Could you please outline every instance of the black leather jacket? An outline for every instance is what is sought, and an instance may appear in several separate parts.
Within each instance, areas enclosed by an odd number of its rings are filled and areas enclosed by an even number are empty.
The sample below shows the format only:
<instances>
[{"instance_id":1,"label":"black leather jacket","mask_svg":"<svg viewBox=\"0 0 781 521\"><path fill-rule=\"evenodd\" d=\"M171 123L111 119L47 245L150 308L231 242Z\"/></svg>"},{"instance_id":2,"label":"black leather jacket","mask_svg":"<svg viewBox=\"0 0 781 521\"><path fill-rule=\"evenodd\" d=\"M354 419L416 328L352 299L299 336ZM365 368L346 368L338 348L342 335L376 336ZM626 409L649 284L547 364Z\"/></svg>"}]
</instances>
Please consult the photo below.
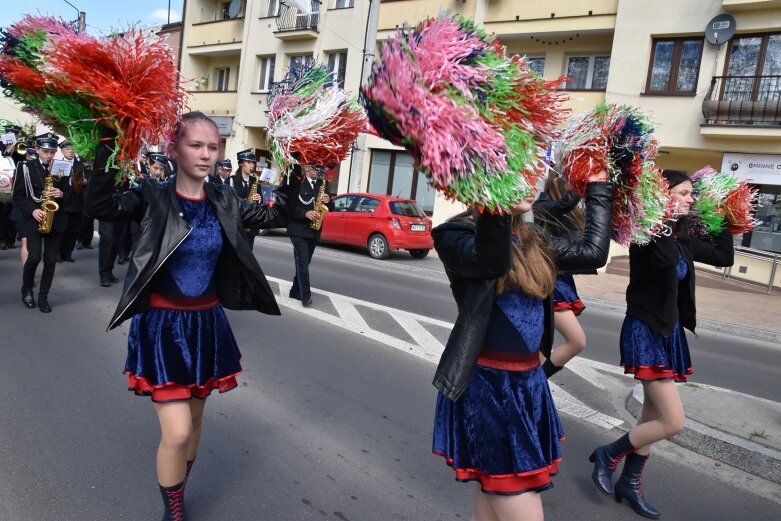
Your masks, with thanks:
<instances>
[{"instance_id":1,"label":"black leather jacket","mask_svg":"<svg viewBox=\"0 0 781 521\"><path fill-rule=\"evenodd\" d=\"M175 193L175 182L157 183L144 182L114 197L115 171L104 172L111 149L104 145L99 147L94 170L86 192L86 212L95 218L104 221L135 220L140 222L139 238L133 251L119 304L108 326L109 330L148 308L148 283L168 258L190 233L191 228L182 217L181 209ZM270 287L245 237L243 229L248 226L272 227L284 227L287 223L285 191L278 192L279 201L272 206L255 204L239 198L231 187L204 183L206 198L212 203L222 229L224 245L214 273L218 296L224 308L242 310L252 309L268 314L279 315L280 311Z\"/></svg>"},{"instance_id":2,"label":"black leather jacket","mask_svg":"<svg viewBox=\"0 0 781 521\"><path fill-rule=\"evenodd\" d=\"M445 267L458 308L458 316L436 371L433 383L448 399L457 400L469 384L476 361L482 348L491 313L497 280L511 268L511 220L509 216L495 216L483 214L474 225L466 222L447 222L432 230L435 248ZM595 182L588 185L586 198L587 212L587 223L582 237L576 240L565 237L545 237L555 255L558 269L569 271L598 268L606 264L610 240L613 186L606 182ZM553 338L553 316L550 297L546 300L545 327L541 350L547 356L551 350Z\"/></svg>"}]
</instances>

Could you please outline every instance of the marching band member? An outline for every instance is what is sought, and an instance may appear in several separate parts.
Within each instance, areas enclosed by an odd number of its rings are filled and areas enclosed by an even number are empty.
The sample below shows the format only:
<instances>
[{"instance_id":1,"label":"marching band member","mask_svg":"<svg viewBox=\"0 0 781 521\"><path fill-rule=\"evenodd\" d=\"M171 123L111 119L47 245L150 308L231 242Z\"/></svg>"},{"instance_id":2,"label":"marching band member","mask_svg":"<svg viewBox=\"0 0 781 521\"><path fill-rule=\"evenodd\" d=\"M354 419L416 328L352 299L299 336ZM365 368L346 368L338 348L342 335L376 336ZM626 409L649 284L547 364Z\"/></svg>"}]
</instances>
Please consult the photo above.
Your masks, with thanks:
<instances>
[{"instance_id":1,"label":"marching band member","mask_svg":"<svg viewBox=\"0 0 781 521\"><path fill-rule=\"evenodd\" d=\"M289 294L290 298L300 300L305 308L312 305L310 284L309 267L317 244L321 235L321 228L313 229L310 224L318 217L315 207L315 200L321 188L324 188L326 181L319 173L319 167L314 165L295 165L290 179L299 180L297 196L290 201L290 220L287 231L294 249L295 274ZM323 190L321 201L333 211L333 204L328 193ZM294 181L290 186L297 186Z\"/></svg>"},{"instance_id":2,"label":"marching band member","mask_svg":"<svg viewBox=\"0 0 781 521\"><path fill-rule=\"evenodd\" d=\"M169 176L169 162L167 157L165 154L151 152L146 154L147 162L147 167L150 178L160 182L164 181Z\"/></svg>"},{"instance_id":3,"label":"marching band member","mask_svg":"<svg viewBox=\"0 0 781 521\"><path fill-rule=\"evenodd\" d=\"M232 167L230 159L225 159L217 162L217 174L208 177L208 182L218 185L230 185Z\"/></svg>"},{"instance_id":4,"label":"marching band member","mask_svg":"<svg viewBox=\"0 0 781 521\"><path fill-rule=\"evenodd\" d=\"M256 180L254 173L256 158L251 149L246 149L237 154L238 167L235 174L230 179L230 185L236 192L240 199L247 199L250 193L251 187L255 184ZM252 248L258 232L258 228L249 227L245 232L246 238ZM261 201L261 194L257 191L251 198L251 202L258 203Z\"/></svg>"},{"instance_id":5,"label":"marching band member","mask_svg":"<svg viewBox=\"0 0 781 521\"><path fill-rule=\"evenodd\" d=\"M4 250L15 247L17 232L14 220L11 217L13 203L10 201L0 203L0 250ZM6 146L2 150L2 157L10 157L14 162L14 166L20 159L17 150L18 141ZM17 140L22 128L15 125L9 125L4 128L5 132L13 134Z\"/></svg>"},{"instance_id":6,"label":"marching band member","mask_svg":"<svg viewBox=\"0 0 781 521\"><path fill-rule=\"evenodd\" d=\"M67 216L63 210L55 211L50 231L42 233L39 229L39 224L46 216L46 212L40 206L45 197L51 198L61 206L69 203L71 196L69 182L52 177L52 188L44 193L44 188L50 175L48 169L57 149L57 136L51 133L45 133L35 137L35 146L38 159L20 162L16 170L14 182L13 197L14 204L18 206L21 216L19 226L26 240L28 255L23 267L22 294L23 304L29 308L34 308L36 304L33 294L34 279L38 264L43 260L44 265L40 283L38 298L38 306L41 312L47 313L51 312L48 296L56 266L56 260L63 234L67 227Z\"/></svg>"},{"instance_id":7,"label":"marching band member","mask_svg":"<svg viewBox=\"0 0 781 521\"><path fill-rule=\"evenodd\" d=\"M241 370L239 350L223 309L250 309L273 315L280 313L272 291L248 244L241 236L245 226L282 226L286 224L285 205L257 205L237 196L233 189L203 181L214 168L220 144L217 125L202 113L193 111L183 116L176 130L173 145L180 172L170 183L142 183L117 197L113 196L114 172L104 172L112 147L101 144L97 154L95 171L87 190L87 210L97 218L106 221L133 220L140 223L142 231L130 263L123 294L108 328L113 329L126 320L132 319L128 336L128 354L125 371L129 379L129 388L137 394L151 396L161 427L161 437L157 454L157 478L164 503L166 520L184 518L184 488L198 447L206 398L215 390L225 392L237 387L236 376Z\"/></svg>"},{"instance_id":8,"label":"marching band member","mask_svg":"<svg viewBox=\"0 0 781 521\"><path fill-rule=\"evenodd\" d=\"M72 256L82 225L82 219L84 208L84 192L87 182L85 175L83 162L76 155L70 141L65 140L58 145L65 160L72 161L73 165L69 181L71 192L71 201L58 211L64 212L67 217L68 225L64 233L57 261L75 262Z\"/></svg>"}]
</instances>

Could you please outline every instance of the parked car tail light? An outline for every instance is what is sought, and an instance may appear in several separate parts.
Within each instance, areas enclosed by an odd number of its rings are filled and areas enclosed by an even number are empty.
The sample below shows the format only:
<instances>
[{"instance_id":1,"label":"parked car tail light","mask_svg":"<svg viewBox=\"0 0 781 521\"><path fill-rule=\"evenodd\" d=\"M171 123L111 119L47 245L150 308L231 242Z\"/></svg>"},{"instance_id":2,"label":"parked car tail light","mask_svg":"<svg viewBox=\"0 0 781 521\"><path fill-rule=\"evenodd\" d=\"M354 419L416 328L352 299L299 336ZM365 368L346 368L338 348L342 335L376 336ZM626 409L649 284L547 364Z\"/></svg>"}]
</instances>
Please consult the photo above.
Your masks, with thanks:
<instances>
[{"instance_id":1,"label":"parked car tail light","mask_svg":"<svg viewBox=\"0 0 781 521\"><path fill-rule=\"evenodd\" d=\"M395 228L399 230L401 230L401 225L399 219L395 218L389 218L390 225Z\"/></svg>"}]
</instances>

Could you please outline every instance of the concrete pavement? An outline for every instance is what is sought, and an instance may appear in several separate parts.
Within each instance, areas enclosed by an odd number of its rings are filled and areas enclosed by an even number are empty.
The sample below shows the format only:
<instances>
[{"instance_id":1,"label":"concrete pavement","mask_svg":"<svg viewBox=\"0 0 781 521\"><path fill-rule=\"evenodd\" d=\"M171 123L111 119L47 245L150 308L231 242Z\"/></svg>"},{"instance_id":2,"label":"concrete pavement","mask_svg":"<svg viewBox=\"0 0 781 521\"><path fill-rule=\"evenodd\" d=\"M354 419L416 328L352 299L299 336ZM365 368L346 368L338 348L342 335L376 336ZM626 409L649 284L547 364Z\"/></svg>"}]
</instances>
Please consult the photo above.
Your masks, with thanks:
<instances>
[{"instance_id":1,"label":"concrete pavement","mask_svg":"<svg viewBox=\"0 0 781 521\"><path fill-rule=\"evenodd\" d=\"M672 440L678 444L696 452L781 485L781 403L691 381L679 387L687 418L684 431ZM766 289L732 281L722 281L720 277L697 270L697 292L698 328L767 341L769 349L781 349L781 296L778 292L768 295ZM607 272L594 276L576 276L576 282L580 296L588 306L608 308L620 311L625 309L624 293L628 282L628 272L618 260ZM642 385L638 384L626 399L627 410L635 417L640 417L643 399Z\"/></svg>"}]
</instances>

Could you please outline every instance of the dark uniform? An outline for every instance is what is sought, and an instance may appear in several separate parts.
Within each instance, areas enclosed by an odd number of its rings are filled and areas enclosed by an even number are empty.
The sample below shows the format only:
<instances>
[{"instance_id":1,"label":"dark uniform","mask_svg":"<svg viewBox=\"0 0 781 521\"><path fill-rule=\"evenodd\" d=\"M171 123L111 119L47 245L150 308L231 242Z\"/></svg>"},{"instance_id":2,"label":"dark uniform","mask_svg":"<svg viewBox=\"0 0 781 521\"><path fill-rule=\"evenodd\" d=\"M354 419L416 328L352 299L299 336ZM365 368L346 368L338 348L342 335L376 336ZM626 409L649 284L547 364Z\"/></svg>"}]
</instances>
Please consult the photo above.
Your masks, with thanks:
<instances>
[{"instance_id":1,"label":"dark uniform","mask_svg":"<svg viewBox=\"0 0 781 521\"><path fill-rule=\"evenodd\" d=\"M16 247L15 246L17 232L14 220L12 220L11 216L13 205L11 200L0 201L0 250ZM20 160L26 159L22 155L17 152L17 143L2 147L2 156L11 158L16 166ZM21 128L15 125L11 125L4 128L5 132L12 133L18 138Z\"/></svg>"},{"instance_id":2,"label":"dark uniform","mask_svg":"<svg viewBox=\"0 0 781 521\"><path fill-rule=\"evenodd\" d=\"M70 178L66 181L70 184L71 196L69 203L60 208L59 212L65 212L68 219L68 226L62 239L58 261L74 262L72 255L82 227L82 218L84 211L84 198L86 190L84 183L85 178L84 165L80 158L74 156L72 169ZM69 141L65 140L59 144L60 149L64 149L73 146Z\"/></svg>"},{"instance_id":3,"label":"dark uniform","mask_svg":"<svg viewBox=\"0 0 781 521\"><path fill-rule=\"evenodd\" d=\"M219 170L224 169L228 171L232 170L231 161L228 159L217 161L218 173L213 175L208 176L207 182L217 185L230 185L231 181L231 176L229 176L224 179L219 175Z\"/></svg>"},{"instance_id":4,"label":"dark uniform","mask_svg":"<svg viewBox=\"0 0 781 521\"><path fill-rule=\"evenodd\" d=\"M306 213L315 209L315 199L321 187L325 180L321 178L311 180L304 176L300 183L296 196L288 198L290 209L290 220L288 224L287 232L294 249L295 273L292 286L289 294L290 298L301 300L305 307L311 304L311 296L309 272L309 268L315 248L320 238L321 230L313 230L310 225L312 221L306 218ZM333 202L327 204L329 210L333 210Z\"/></svg>"},{"instance_id":5,"label":"dark uniform","mask_svg":"<svg viewBox=\"0 0 781 521\"><path fill-rule=\"evenodd\" d=\"M255 183L256 179L255 175L250 175L245 181L239 167L239 171L230 177L230 184L240 199L247 199L251 186ZM256 160L255 156L251 149L247 149L238 153L237 158L240 165L243 162L250 162L254 163ZM245 234L250 245L250 248L252 248L259 229L256 227L245 229Z\"/></svg>"},{"instance_id":6,"label":"dark uniform","mask_svg":"<svg viewBox=\"0 0 781 521\"><path fill-rule=\"evenodd\" d=\"M38 159L21 162L17 165L14 182L13 201L19 211L20 218L18 225L23 236L27 238L28 257L23 267L22 295L23 303L30 308L36 307L32 290L38 264L43 260L44 265L41 277L38 299L38 306L41 311L47 313L51 311L48 301L48 294L52 283L61 241L68 224L67 215L62 211L55 211L51 231L45 235L38 232L38 221L31 216L35 210L40 209L44 186L48 174L48 163L46 166ZM52 185L62 191L62 197L55 200L61 207L69 203L71 194L68 178L61 179L55 177ZM36 146L44 149L55 150L57 146L57 138L54 134L48 133L36 137Z\"/></svg>"}]
</instances>

